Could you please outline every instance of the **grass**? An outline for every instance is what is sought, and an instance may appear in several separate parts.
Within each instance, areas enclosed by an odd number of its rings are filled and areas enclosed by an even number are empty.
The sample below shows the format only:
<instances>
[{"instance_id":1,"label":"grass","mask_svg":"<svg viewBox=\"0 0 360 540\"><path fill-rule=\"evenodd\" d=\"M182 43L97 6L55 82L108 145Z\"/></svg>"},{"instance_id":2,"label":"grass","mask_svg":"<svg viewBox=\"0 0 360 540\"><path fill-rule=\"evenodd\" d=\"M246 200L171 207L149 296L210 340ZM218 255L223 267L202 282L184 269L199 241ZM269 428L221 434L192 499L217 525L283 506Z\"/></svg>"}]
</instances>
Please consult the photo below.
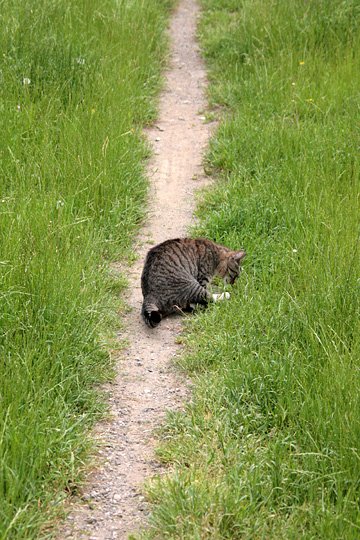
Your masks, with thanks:
<instances>
[{"instance_id":1,"label":"grass","mask_svg":"<svg viewBox=\"0 0 360 540\"><path fill-rule=\"evenodd\" d=\"M144 536L152 538L221 539L359 538L360 524L360 443L359 210L359 91L360 79L359 2L335 0L305 3L299 0L203 0L203 12L199 32L210 74L209 105L221 111L222 120L208 152L208 166L218 181L205 195L198 211L200 222L193 234L206 236L234 248L244 247L248 253L242 276L233 289L230 302L218 304L188 320L185 340L187 351L182 363L195 381L194 396L185 413L169 414L159 455L170 466L169 474L153 481L147 489L154 503L151 527Z\"/></svg>"},{"instance_id":2,"label":"grass","mask_svg":"<svg viewBox=\"0 0 360 540\"><path fill-rule=\"evenodd\" d=\"M143 172L143 161L148 152L140 128L154 118L161 69L166 49L164 30L171 2L150 0L119 1L105 0L70 2L63 0L20 1L12 0L1 4L0 108L2 121L0 140L1 187L0 193L0 538L38 538L50 534L44 526L54 515L66 492L75 490L89 444L83 434L103 410L102 400L93 386L111 375L110 335L118 323L119 293L124 287L124 278L110 277L108 265L111 260L130 256L131 239L144 213L147 185Z\"/></svg>"}]
</instances>

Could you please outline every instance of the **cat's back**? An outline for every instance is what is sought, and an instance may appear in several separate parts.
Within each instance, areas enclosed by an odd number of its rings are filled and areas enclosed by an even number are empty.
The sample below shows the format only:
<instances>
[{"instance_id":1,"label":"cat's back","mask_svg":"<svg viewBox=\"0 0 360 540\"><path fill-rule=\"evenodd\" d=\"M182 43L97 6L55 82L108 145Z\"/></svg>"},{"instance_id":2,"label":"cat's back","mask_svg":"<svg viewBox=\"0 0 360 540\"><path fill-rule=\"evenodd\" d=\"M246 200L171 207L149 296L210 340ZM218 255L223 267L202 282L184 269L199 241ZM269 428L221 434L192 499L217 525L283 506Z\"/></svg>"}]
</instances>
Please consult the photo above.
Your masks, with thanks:
<instances>
[{"instance_id":1,"label":"cat's back","mask_svg":"<svg viewBox=\"0 0 360 540\"><path fill-rule=\"evenodd\" d=\"M190 238L177 238L164 241L150 249L146 257L142 277L142 281L154 273L162 273L171 274L172 271L175 272L182 269L189 270L196 265L197 251L194 240Z\"/></svg>"},{"instance_id":2,"label":"cat's back","mask_svg":"<svg viewBox=\"0 0 360 540\"><path fill-rule=\"evenodd\" d=\"M178 238L166 240L150 249L147 255L145 263L158 259L180 257L185 259L189 258L193 259L203 255L205 251L216 251L217 245L213 242L205 238L186 238Z\"/></svg>"},{"instance_id":3,"label":"cat's back","mask_svg":"<svg viewBox=\"0 0 360 540\"><path fill-rule=\"evenodd\" d=\"M176 257L181 257L185 258L189 257L193 257L196 250L196 243L194 239L188 238L176 238L167 240L157 245L150 249L147 255L146 262L150 263L156 259L162 260L163 259L173 259Z\"/></svg>"}]
</instances>

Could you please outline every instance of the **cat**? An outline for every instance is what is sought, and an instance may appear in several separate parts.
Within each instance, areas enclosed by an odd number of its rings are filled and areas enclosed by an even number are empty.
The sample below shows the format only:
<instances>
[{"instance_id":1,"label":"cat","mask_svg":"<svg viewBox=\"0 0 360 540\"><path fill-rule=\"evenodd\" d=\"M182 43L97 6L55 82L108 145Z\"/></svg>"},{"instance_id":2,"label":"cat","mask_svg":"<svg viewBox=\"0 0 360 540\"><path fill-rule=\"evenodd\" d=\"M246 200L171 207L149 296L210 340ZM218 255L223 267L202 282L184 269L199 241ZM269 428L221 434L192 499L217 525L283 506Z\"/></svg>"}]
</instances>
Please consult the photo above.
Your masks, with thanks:
<instances>
[{"instance_id":1,"label":"cat","mask_svg":"<svg viewBox=\"0 0 360 540\"><path fill-rule=\"evenodd\" d=\"M218 276L233 285L241 270L241 262L246 254L243 250L235 251L204 238L178 238L168 240L153 247L147 254L141 278L142 293L144 298L141 313L146 324L152 328L158 325L162 318L172 313L184 311L192 311L194 304L207 305L209 301L229 298L229 293L212 295L207 290L207 286L211 281L213 277Z\"/></svg>"}]
</instances>

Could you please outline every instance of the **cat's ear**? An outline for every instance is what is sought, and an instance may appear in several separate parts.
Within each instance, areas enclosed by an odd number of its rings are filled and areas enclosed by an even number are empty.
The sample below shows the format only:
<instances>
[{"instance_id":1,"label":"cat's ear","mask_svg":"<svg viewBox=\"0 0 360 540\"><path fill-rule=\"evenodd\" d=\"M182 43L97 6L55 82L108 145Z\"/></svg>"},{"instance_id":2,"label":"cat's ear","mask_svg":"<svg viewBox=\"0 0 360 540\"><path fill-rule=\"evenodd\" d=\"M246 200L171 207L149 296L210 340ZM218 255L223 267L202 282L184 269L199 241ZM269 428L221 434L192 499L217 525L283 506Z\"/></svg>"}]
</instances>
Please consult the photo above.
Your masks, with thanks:
<instances>
[{"instance_id":1,"label":"cat's ear","mask_svg":"<svg viewBox=\"0 0 360 540\"><path fill-rule=\"evenodd\" d=\"M246 252L242 250L239 251L234 253L233 256L234 260L238 263L240 264L241 261L245 258L246 254Z\"/></svg>"}]
</instances>

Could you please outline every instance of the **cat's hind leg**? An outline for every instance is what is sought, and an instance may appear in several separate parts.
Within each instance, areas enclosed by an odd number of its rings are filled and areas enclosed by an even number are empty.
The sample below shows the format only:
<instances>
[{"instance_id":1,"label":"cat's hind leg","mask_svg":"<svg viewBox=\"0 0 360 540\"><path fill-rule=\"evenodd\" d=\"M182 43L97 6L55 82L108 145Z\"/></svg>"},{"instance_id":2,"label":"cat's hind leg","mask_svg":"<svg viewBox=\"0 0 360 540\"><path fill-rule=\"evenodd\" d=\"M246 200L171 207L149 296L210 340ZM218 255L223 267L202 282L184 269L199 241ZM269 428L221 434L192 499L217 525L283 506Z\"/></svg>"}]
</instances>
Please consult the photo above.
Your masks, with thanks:
<instances>
[{"instance_id":1,"label":"cat's hind leg","mask_svg":"<svg viewBox=\"0 0 360 540\"><path fill-rule=\"evenodd\" d=\"M187 306L190 306L192 304L199 304L205 306L207 306L209 302L216 302L231 298L229 292L225 292L218 294L212 294L208 292L206 288L202 286L197 282L192 284L191 291L188 298Z\"/></svg>"},{"instance_id":2,"label":"cat's hind leg","mask_svg":"<svg viewBox=\"0 0 360 540\"><path fill-rule=\"evenodd\" d=\"M198 282L194 282L190 292L187 305L190 306L198 304L206 307L208 304L212 299L212 295L207 291L205 287L201 286Z\"/></svg>"}]
</instances>

